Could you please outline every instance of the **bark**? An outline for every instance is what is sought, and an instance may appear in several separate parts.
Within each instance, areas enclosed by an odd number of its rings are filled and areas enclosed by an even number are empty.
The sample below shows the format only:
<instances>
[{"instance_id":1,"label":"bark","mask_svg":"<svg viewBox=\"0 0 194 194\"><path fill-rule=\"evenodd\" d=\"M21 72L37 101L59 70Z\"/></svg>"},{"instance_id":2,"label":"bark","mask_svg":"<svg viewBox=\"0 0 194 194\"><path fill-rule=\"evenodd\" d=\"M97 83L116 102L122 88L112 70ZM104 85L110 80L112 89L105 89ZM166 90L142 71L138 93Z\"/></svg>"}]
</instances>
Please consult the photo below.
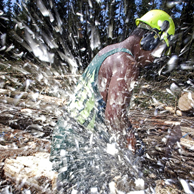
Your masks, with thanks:
<instances>
[{"instance_id":1,"label":"bark","mask_svg":"<svg viewBox=\"0 0 194 194\"><path fill-rule=\"evenodd\" d=\"M29 92L31 93L16 91L12 91L4 89L0 89L0 94L2 94L5 96L1 97L0 98L0 102L5 102L10 104L14 104L17 105L18 103L23 104L29 105L29 106L33 107L34 103L37 103L41 101L44 103L42 104L52 104L56 105L61 106L65 104L65 100L54 97L43 95L41 95L37 93ZM28 100L23 100L26 99Z\"/></svg>"},{"instance_id":2,"label":"bark","mask_svg":"<svg viewBox=\"0 0 194 194\"><path fill-rule=\"evenodd\" d=\"M4 169L4 175L8 178L17 183L18 187L29 187L35 190L37 194L38 193L48 193L52 194L56 188L56 184L57 174L56 172L52 171L52 164L49 160L49 153L39 152L36 153L30 156L17 157L16 159L10 159L10 158L5 160Z\"/></svg>"},{"instance_id":3,"label":"bark","mask_svg":"<svg viewBox=\"0 0 194 194\"><path fill-rule=\"evenodd\" d=\"M41 171L41 169L36 171L27 165L29 163L20 163L19 160L29 161L33 158L34 164L39 162L46 157L36 157L37 153L42 152L46 153L47 163L50 150L50 144L52 132L57 120L63 113L64 100L44 95L40 95L30 92L13 91L6 89L0 89L0 157L1 167L0 174L1 176L0 181L4 182L8 185L19 185L13 187L15 192L21 193L21 189L27 188L32 191L36 190L36 193L42 193L39 191L48 192L41 188L48 188L49 193L52 190L54 178L50 177L50 170L45 174L33 174ZM161 179L172 179L178 181L177 177L193 181L194 179L194 134L192 126L194 125L193 118L184 116L179 117L175 115L175 109L166 108L167 112L155 114L153 109L144 111L136 109L129 112L129 118L135 130L137 138L142 143L137 143L137 150L142 149L141 153L142 167L142 172L145 171L144 176L146 184L149 185L152 183L157 186L156 191L161 185ZM20 166L23 170L20 178L16 180L17 172L13 170L15 165ZM26 187L20 183L22 179L26 179ZM177 182L174 189L181 188ZM29 167L30 174L26 173ZM21 96L17 100L15 96ZM47 183L48 187L44 184ZM33 181L34 185L31 184ZM18 186L20 191L18 191Z\"/></svg>"},{"instance_id":4,"label":"bark","mask_svg":"<svg viewBox=\"0 0 194 194\"><path fill-rule=\"evenodd\" d=\"M185 93L180 97L178 102L178 106L181 111L192 111L193 113L194 107L194 93L191 92L187 93L189 92Z\"/></svg>"}]
</instances>

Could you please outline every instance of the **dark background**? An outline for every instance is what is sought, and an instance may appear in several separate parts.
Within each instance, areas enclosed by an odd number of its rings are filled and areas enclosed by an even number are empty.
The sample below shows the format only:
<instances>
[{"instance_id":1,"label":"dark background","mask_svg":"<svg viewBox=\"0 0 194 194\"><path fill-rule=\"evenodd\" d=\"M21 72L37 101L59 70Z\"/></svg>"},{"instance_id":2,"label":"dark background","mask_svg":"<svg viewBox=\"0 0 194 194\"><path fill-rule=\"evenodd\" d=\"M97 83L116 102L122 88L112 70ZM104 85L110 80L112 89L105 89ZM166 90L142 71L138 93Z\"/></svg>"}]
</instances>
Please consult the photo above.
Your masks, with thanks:
<instances>
[{"instance_id":1,"label":"dark background","mask_svg":"<svg viewBox=\"0 0 194 194\"><path fill-rule=\"evenodd\" d=\"M66 72L70 72L72 59L76 64L79 70L83 71L97 52L106 45L122 41L129 36L131 32L135 27L135 19L141 16L151 9L161 9L167 12L174 20L176 28L176 35L174 38L172 53L178 55L179 59L179 67L181 63L193 66L194 46L193 42L194 34L194 0L178 1L162 1L154 0L150 1L146 0L142 1L134 0L95 0L44 0L38 1L34 0L22 1L16 0L15 2L8 0L6 3L0 0L0 9L4 11L0 18L1 31L1 35L6 34L6 42L1 40L1 49L5 44L8 49L10 45L14 45L14 48L6 52L2 49L0 52L2 58L10 60L19 60L14 54L24 53L19 59L29 59L36 63L42 63L38 57L34 57L34 55L27 39L27 34L31 36L38 45L44 45L47 51L54 54L54 60L50 63L57 68L61 65L61 71ZM55 42L55 46L51 47L46 39Z\"/></svg>"}]
</instances>

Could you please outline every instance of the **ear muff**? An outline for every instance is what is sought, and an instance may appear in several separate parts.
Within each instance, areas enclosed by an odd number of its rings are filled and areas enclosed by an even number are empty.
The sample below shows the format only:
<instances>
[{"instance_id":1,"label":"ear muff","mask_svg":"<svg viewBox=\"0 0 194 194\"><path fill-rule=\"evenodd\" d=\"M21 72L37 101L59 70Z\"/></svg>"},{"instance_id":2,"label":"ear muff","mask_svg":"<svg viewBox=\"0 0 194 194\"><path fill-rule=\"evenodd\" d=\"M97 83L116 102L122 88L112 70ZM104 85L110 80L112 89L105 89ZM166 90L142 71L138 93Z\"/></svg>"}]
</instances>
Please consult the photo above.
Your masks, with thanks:
<instances>
[{"instance_id":1,"label":"ear muff","mask_svg":"<svg viewBox=\"0 0 194 194\"><path fill-rule=\"evenodd\" d=\"M140 42L140 44L143 50L150 51L151 51L156 48L157 44L158 45L160 41L160 39L156 32L150 31L146 33L143 37Z\"/></svg>"}]
</instances>

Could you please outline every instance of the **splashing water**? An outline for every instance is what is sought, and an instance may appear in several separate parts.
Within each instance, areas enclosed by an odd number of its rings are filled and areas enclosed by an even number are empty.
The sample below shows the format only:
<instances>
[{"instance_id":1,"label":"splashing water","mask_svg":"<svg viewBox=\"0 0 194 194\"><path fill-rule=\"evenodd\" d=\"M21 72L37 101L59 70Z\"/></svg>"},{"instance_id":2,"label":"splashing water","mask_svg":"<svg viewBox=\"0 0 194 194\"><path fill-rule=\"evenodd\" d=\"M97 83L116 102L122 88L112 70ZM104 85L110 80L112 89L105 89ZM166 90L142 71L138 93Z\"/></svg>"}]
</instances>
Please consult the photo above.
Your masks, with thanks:
<instances>
[{"instance_id":1,"label":"splashing water","mask_svg":"<svg viewBox=\"0 0 194 194\"><path fill-rule=\"evenodd\" d=\"M140 158L136 157L127 149L121 149L116 142L114 135L102 131L101 133L88 131L82 127L66 113L63 113L63 117L59 120L53 136L53 140L57 145L58 150L51 150L51 161L53 155L53 165L54 169L59 171L57 186L60 192L75 193L85 192L86 193L106 193L127 192L135 190L144 190L144 183L141 172L139 169L141 165ZM15 31L24 29L25 37L19 37L14 31L14 38L18 41L41 62L41 67L28 62L24 64L20 71L23 75L30 75L23 83L24 92L32 92L28 97L35 103L36 109L40 104L41 91L33 87L35 82L47 88L47 92L57 97L66 99L66 95L71 98L71 92L72 88L64 91L60 83L55 83L49 78L52 76L58 76L63 77L66 71L65 68L68 66L62 61L66 61L70 66L69 68L72 74L76 75L79 63L82 60L73 58L72 52L61 36L58 43L51 33L46 34L39 26L38 21L30 14L24 2L21 3L23 7L36 28L31 29L22 21L18 18L15 18ZM50 11L44 4L43 1L37 1L37 6L44 17L49 19L51 25L55 32L62 34L64 30L62 21L59 16L56 10L54 16L51 10L55 8L53 6ZM91 37L90 48L94 50L100 47L99 33L94 25L91 29ZM26 128L27 132L31 129L43 132L42 126L36 125L31 125ZM15 96L15 104L19 104L23 97L24 93ZM57 55L60 57L59 64L55 69L46 64L55 64ZM74 46L75 40L70 33L69 38ZM40 116L39 120L45 121L45 117ZM63 111L60 107L56 107L60 111L59 116ZM54 49L59 49L62 45L62 48L56 52L53 52ZM47 106L44 110L51 110ZM14 68L14 66L10 65L10 68ZM59 137L62 137L61 142ZM72 80L70 76L70 81Z\"/></svg>"},{"instance_id":2,"label":"splashing water","mask_svg":"<svg viewBox=\"0 0 194 194\"><path fill-rule=\"evenodd\" d=\"M110 134L106 132L92 132L85 129L66 113L63 106L53 106L49 105L44 108L45 112L54 113L55 117L61 117L58 122L55 133L53 135L53 140L56 137L57 150L51 150L53 155L57 156L57 159L53 157L53 168L59 170L59 174L57 186L61 193L134 193L131 191L136 191L136 193L145 193L147 187L144 180L141 164L143 158L132 154L129 149L120 148L115 139L115 134ZM44 5L43 1L38 0L37 6L44 19L40 18L36 13L33 17L23 1L21 6L26 10L27 18L34 24L31 28L23 21L16 17L15 24L14 39L19 42L29 53L33 54L34 58L39 62L40 66L27 62L22 66L16 67L11 64L8 65L0 64L1 68L6 68L11 71L20 72L24 78L21 83L16 79L12 79L15 85L25 92L15 95L14 101L15 105L20 103L27 92L32 92L28 97L34 102L33 106L39 110L41 107L41 94L46 94L53 97L57 97L67 102L67 98L72 98L74 90L73 86L79 77L77 68L82 66L82 58L76 53L88 50L84 47L78 51L77 47L79 32L76 36L72 33L64 34L65 30L63 22L51 1L49 1L50 7ZM96 21L87 32L91 32L89 46L92 51L101 47L100 36L97 27L100 24ZM1 34L1 41L4 46L0 49L6 52L13 51L15 58L25 57L25 53L14 50L14 45L5 46L6 34ZM178 65L178 58L175 54L167 63L168 67L166 73L173 71ZM190 186L187 181L180 179L180 182L186 193L191 191ZM172 83L170 88L165 90L172 95L180 89ZM193 62L188 60L186 64L181 64L181 69L193 69ZM25 128L27 130L31 129L43 132L42 126L36 125L31 125ZM109 25L108 34L109 38L113 37L112 30L113 26ZM36 119L45 122L46 117L42 115ZM80 18L83 23L84 13L76 13ZM43 27L43 23L45 18L49 20L49 24ZM5 186L4 193L11 193L10 188ZM58 80L66 78L68 85L64 84ZM154 116L159 116L159 109L155 109ZM17 31L23 30L24 36L17 34ZM163 166L162 161L157 161L158 166ZM145 156L152 161L154 160L150 155ZM131 84L130 89L133 90L135 83ZM102 90L106 84L107 80L104 80ZM31 193L27 188L23 193ZM180 2L169 4L169 7L179 3ZM89 6L92 7L92 2L89 0ZM53 77L61 78L53 81ZM55 126L52 121L49 126ZM73 76L66 74L70 71ZM14 87L8 89L15 91ZM73 51L69 45L70 41ZM148 165L149 170L153 168ZM101 1L96 1L99 5ZM64 38L65 34L68 39Z\"/></svg>"},{"instance_id":3,"label":"splashing water","mask_svg":"<svg viewBox=\"0 0 194 194\"><path fill-rule=\"evenodd\" d=\"M57 129L53 137L57 150L51 150L51 160L53 155L53 160L54 168L59 169L58 186L59 190L61 187L61 192L70 192L72 188L79 193L93 191L95 187L98 193L108 193L112 190L125 192L135 190L144 190L144 182L142 178L142 173L139 171L140 161L139 157L134 157L132 153L127 149L120 149L113 137L103 131L102 134L91 132L83 128L67 115L64 114L62 119L58 122ZM59 167L63 165L63 168Z\"/></svg>"}]
</instances>

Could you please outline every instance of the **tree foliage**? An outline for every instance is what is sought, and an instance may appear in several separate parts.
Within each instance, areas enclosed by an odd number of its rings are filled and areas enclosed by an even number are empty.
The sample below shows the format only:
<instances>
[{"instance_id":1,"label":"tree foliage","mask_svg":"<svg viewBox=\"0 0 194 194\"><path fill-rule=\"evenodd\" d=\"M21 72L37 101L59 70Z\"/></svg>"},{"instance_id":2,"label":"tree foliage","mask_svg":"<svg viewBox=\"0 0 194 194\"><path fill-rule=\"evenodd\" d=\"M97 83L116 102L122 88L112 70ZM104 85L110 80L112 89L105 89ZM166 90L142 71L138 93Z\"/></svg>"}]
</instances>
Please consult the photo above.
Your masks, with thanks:
<instances>
[{"instance_id":1,"label":"tree foliage","mask_svg":"<svg viewBox=\"0 0 194 194\"><path fill-rule=\"evenodd\" d=\"M17 0L16 4L12 5L10 0L8 0L6 6L7 17L9 18L10 25L8 25L10 31L9 35L15 40L15 47L27 54L26 56L30 57L39 62L43 61L47 63L52 63L64 73L75 68L77 65L80 69L84 69L99 50L109 44L119 42L128 37L130 33L135 27L135 18L140 17L148 11L152 9L163 9L173 17L176 27L176 34L174 41L172 53L182 56L182 61L186 61L191 60L194 55L193 43L194 21L193 15L194 11L194 1L181 1L177 2L161 1L152 0L138 1L133 0L129 1L125 0L84 0L80 1L74 0L34 0L22 1L21 3ZM47 52L44 60L36 52L34 46L39 48L43 52ZM14 26L11 24L14 20Z\"/></svg>"},{"instance_id":2,"label":"tree foliage","mask_svg":"<svg viewBox=\"0 0 194 194\"><path fill-rule=\"evenodd\" d=\"M3 14L5 5L3 0L0 0L0 11L2 12L0 18L0 25L1 33L0 34L1 34L5 33L6 29L6 23L3 17L1 17Z\"/></svg>"},{"instance_id":3,"label":"tree foliage","mask_svg":"<svg viewBox=\"0 0 194 194\"><path fill-rule=\"evenodd\" d=\"M0 10L4 11L4 1L2 0L0 0Z\"/></svg>"},{"instance_id":4,"label":"tree foliage","mask_svg":"<svg viewBox=\"0 0 194 194\"><path fill-rule=\"evenodd\" d=\"M13 5L12 4L12 0L8 0L6 4L6 11L7 9L6 13L9 20L11 20L12 16L13 16L12 13L12 9Z\"/></svg>"}]
</instances>

